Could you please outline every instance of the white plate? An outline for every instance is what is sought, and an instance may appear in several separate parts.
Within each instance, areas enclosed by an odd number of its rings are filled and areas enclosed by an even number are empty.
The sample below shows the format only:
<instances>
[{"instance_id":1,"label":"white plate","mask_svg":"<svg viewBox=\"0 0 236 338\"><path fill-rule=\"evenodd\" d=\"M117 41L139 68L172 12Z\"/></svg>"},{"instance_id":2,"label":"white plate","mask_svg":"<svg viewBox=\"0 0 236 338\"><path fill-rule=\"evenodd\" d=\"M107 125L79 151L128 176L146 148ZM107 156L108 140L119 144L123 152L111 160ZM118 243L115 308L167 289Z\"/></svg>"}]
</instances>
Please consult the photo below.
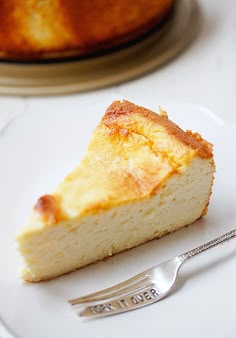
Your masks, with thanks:
<instances>
[{"instance_id":1,"label":"white plate","mask_svg":"<svg viewBox=\"0 0 236 338\"><path fill-rule=\"evenodd\" d=\"M29 338L61 338L96 337L100 338L133 337L192 337L231 337L235 336L236 272L236 242L232 241L195 259L181 270L179 279L175 292L165 299L153 305L124 314L98 320L86 321L76 316L67 304L66 300L109 286L211 239L227 231L236 226L235 202L236 198L236 160L231 151L236 126L227 124L205 108L192 105L185 102L157 102L153 98L153 102L142 100L135 101L154 109L160 104L169 111L170 118L177 122L184 128L195 129L215 145L215 157L217 169L214 187L208 215L190 226L159 240L155 240L139 247L55 280L36 284L23 284L17 277L18 259L14 242L15 233L24 223L31 208L38 196L50 191L64 175L78 163L85 149L92 131L111 100L97 103L82 104L66 111L58 107L57 111L51 111L24 113L15 118L0 135L0 213L1 217L0 260L1 271L0 286L0 316L6 327L18 337Z\"/></svg>"}]
</instances>

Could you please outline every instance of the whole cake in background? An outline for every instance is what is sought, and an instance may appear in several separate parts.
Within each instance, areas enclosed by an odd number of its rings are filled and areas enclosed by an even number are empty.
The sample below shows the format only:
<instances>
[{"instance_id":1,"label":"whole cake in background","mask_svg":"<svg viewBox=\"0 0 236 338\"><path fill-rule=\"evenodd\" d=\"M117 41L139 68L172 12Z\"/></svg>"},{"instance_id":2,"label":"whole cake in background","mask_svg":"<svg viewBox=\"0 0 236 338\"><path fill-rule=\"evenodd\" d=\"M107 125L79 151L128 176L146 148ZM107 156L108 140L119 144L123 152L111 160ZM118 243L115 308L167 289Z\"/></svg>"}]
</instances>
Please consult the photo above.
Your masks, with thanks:
<instances>
[{"instance_id":1,"label":"whole cake in background","mask_svg":"<svg viewBox=\"0 0 236 338\"><path fill-rule=\"evenodd\" d=\"M0 57L4 59L28 61L74 55L80 56L89 55L113 48L128 42L148 32L165 19L173 6L174 0L137 0L133 1L123 0L10 0L0 0Z\"/></svg>"}]
</instances>

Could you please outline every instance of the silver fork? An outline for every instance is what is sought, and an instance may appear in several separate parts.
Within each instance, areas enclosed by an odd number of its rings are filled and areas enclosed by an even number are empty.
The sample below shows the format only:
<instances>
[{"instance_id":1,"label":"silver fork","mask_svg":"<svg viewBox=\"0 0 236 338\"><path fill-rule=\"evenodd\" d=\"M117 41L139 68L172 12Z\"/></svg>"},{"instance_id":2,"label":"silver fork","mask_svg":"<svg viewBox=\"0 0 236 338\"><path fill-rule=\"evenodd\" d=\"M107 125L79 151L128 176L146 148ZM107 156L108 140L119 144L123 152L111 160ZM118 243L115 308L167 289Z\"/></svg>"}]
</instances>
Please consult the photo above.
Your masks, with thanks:
<instances>
[{"instance_id":1,"label":"silver fork","mask_svg":"<svg viewBox=\"0 0 236 338\"><path fill-rule=\"evenodd\" d=\"M80 316L87 317L98 317L116 314L139 308L153 303L158 301L170 293L174 286L178 275L178 272L183 263L187 261L191 258L222 243L230 240L236 237L236 229L235 229L221 236L185 253L175 257L168 261L164 262L141 273L127 280L112 287L75 299L69 301L72 307ZM80 310L83 305L84 308L81 312Z\"/></svg>"}]
</instances>

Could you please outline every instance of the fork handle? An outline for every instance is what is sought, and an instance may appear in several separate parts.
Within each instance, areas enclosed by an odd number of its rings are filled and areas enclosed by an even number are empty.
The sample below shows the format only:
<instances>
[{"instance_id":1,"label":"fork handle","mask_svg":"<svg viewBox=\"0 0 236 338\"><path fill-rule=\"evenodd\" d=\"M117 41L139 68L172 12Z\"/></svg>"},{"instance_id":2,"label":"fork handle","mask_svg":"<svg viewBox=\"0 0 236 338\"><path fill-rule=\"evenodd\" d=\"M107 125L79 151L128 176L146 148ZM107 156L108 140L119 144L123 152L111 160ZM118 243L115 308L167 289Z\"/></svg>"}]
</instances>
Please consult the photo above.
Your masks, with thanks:
<instances>
[{"instance_id":1,"label":"fork handle","mask_svg":"<svg viewBox=\"0 0 236 338\"><path fill-rule=\"evenodd\" d=\"M179 256L180 260L185 261L192 257L217 246L236 237L236 229L235 229L228 232L221 236L206 243L183 254Z\"/></svg>"}]
</instances>

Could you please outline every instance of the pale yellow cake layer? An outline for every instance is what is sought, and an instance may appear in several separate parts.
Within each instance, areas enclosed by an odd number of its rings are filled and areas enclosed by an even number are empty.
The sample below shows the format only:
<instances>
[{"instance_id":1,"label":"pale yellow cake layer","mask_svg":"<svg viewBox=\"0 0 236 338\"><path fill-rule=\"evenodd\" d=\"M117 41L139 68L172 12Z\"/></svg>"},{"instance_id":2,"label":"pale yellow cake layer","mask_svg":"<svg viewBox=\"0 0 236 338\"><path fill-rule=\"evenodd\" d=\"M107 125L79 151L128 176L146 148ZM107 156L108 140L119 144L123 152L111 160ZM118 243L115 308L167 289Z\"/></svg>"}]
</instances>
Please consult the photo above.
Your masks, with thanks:
<instances>
[{"instance_id":1,"label":"pale yellow cake layer","mask_svg":"<svg viewBox=\"0 0 236 338\"><path fill-rule=\"evenodd\" d=\"M53 278L155 238L178 229L193 222L206 213L212 187L215 168L211 144L201 138L199 134L184 131L168 119L167 115L162 110L160 115L126 101L116 101L109 107L94 133L86 153L79 166L65 178L53 193L41 197L36 204L29 221L18 237L19 249L24 261L23 279L30 281L37 281Z\"/></svg>"},{"instance_id":2,"label":"pale yellow cake layer","mask_svg":"<svg viewBox=\"0 0 236 338\"><path fill-rule=\"evenodd\" d=\"M166 184L165 188L159 189L157 193L151 197L133 203L129 202L115 207L108 210L85 216L80 219L72 219L63 221L55 226L45 228L43 224L38 224L38 228L18 236L20 251L24 257L26 265L21 275L24 279L30 281L37 281L50 279L103 259L107 257L178 229L193 222L201 216L208 201L212 182L213 169L210 160L205 160L198 158L182 171L181 175L173 176Z\"/></svg>"}]
</instances>

